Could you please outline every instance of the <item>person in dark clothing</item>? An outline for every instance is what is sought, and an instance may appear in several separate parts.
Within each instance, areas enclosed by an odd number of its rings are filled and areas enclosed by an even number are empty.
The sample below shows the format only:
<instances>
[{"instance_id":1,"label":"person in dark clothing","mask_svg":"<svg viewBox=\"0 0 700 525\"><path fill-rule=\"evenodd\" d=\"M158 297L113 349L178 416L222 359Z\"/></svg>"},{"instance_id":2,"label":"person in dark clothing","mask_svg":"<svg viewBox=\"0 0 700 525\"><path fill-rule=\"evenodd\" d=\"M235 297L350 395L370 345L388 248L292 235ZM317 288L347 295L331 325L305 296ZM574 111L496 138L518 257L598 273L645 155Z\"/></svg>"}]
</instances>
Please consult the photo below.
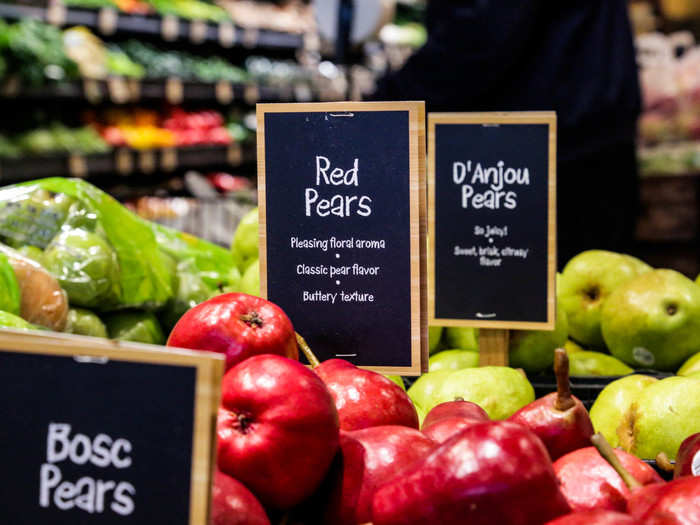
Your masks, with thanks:
<instances>
[{"instance_id":1,"label":"person in dark clothing","mask_svg":"<svg viewBox=\"0 0 700 525\"><path fill-rule=\"evenodd\" d=\"M427 17L428 41L407 62L402 69L383 78L370 98L376 100L426 100L427 111L505 111L556 110L558 122L558 169L557 184L558 256L560 268L577 252L594 248L628 251L632 249L639 200L635 146L636 124L641 105L633 39L625 0L569 0L561 3L537 0L428 0Z\"/></svg>"}]
</instances>

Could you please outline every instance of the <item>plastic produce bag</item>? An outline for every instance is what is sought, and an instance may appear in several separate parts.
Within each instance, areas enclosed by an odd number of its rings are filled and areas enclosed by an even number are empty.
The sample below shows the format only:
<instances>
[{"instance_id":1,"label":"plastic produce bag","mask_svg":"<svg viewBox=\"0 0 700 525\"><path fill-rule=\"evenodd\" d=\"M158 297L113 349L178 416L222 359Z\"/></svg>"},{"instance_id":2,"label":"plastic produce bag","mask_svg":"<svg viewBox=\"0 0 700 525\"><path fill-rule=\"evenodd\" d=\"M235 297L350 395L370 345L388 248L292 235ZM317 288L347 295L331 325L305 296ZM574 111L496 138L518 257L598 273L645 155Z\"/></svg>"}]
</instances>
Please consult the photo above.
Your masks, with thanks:
<instances>
[{"instance_id":1,"label":"plastic produce bag","mask_svg":"<svg viewBox=\"0 0 700 525\"><path fill-rule=\"evenodd\" d=\"M7 328L23 330L36 330L40 328L29 323L20 317L10 313L4 311L0 311L0 328Z\"/></svg>"},{"instance_id":2,"label":"plastic produce bag","mask_svg":"<svg viewBox=\"0 0 700 525\"><path fill-rule=\"evenodd\" d=\"M19 284L14 271L6 255L0 253L0 311L7 312L18 316L20 312L21 298Z\"/></svg>"},{"instance_id":3,"label":"plastic produce bag","mask_svg":"<svg viewBox=\"0 0 700 525\"><path fill-rule=\"evenodd\" d=\"M153 309L163 306L173 296L173 275L159 249L155 234L147 223L129 211L110 196L85 181L77 179L47 178L0 189L0 240L15 246L33 245L45 250L42 260L67 289L72 303L102 310L122 309L131 307Z\"/></svg>"},{"instance_id":4,"label":"plastic produce bag","mask_svg":"<svg viewBox=\"0 0 700 525\"><path fill-rule=\"evenodd\" d=\"M165 338L161 328L156 318L152 313L139 311L131 311L112 314L106 317L105 322L110 338L120 340L161 345L165 343Z\"/></svg>"},{"instance_id":5,"label":"plastic produce bag","mask_svg":"<svg viewBox=\"0 0 700 525\"><path fill-rule=\"evenodd\" d=\"M107 330L104 324L96 314L88 310L79 308L69 309L65 332L73 334L91 336L95 337L108 338Z\"/></svg>"},{"instance_id":6,"label":"plastic produce bag","mask_svg":"<svg viewBox=\"0 0 700 525\"><path fill-rule=\"evenodd\" d=\"M67 292L71 305L94 307L104 304L117 304L119 292L119 268L116 254L109 244L100 235L81 229L66 229L58 234L47 248L43 257L43 266L57 278L61 286Z\"/></svg>"},{"instance_id":7,"label":"plastic produce bag","mask_svg":"<svg viewBox=\"0 0 700 525\"><path fill-rule=\"evenodd\" d=\"M173 298L167 304L160 317L166 327L171 328L179 318L189 309L212 296L231 291L237 291L241 276L232 255L228 250L204 240L154 223L148 223L155 235L162 251L176 263L176 275Z\"/></svg>"}]
</instances>

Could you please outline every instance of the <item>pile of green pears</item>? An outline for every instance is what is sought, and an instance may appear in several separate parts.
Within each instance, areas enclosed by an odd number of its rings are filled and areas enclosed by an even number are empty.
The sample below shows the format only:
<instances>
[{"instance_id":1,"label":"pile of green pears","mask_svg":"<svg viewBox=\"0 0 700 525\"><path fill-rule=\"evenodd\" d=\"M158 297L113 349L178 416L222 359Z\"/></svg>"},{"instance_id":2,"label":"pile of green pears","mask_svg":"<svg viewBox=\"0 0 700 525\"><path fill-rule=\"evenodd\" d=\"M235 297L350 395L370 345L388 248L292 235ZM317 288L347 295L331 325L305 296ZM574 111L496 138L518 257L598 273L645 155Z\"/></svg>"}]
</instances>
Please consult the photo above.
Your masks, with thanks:
<instances>
[{"instance_id":1,"label":"pile of green pears","mask_svg":"<svg viewBox=\"0 0 700 525\"><path fill-rule=\"evenodd\" d=\"M241 220L235 231L231 247L231 251L242 276L240 282L238 291L251 295L260 296L258 232L258 208L256 207L249 211Z\"/></svg>"}]
</instances>

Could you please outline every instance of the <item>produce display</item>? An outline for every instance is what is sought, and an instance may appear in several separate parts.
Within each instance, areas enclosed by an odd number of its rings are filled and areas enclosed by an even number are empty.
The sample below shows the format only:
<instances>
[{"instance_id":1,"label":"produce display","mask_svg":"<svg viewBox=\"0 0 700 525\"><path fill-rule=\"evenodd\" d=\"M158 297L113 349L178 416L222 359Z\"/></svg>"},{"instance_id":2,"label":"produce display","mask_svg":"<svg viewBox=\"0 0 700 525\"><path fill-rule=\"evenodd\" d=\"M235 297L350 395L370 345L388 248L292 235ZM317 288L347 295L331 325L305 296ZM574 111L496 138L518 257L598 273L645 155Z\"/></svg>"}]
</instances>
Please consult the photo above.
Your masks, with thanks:
<instances>
[{"instance_id":1,"label":"produce display","mask_svg":"<svg viewBox=\"0 0 700 525\"><path fill-rule=\"evenodd\" d=\"M12 135L0 134L0 158L19 158L23 156L38 156L52 154L95 154L110 151L110 144L98 134L92 126L85 126L74 128L67 127L60 122L53 122L47 126Z\"/></svg>"},{"instance_id":2,"label":"produce display","mask_svg":"<svg viewBox=\"0 0 700 525\"><path fill-rule=\"evenodd\" d=\"M96 130L109 145L114 147L127 146L138 149L191 146L205 144L229 144L234 141L224 124L224 117L219 112L211 110L187 112L177 106L161 114L155 111L138 108L128 110L112 109L100 114L89 112L84 119Z\"/></svg>"},{"instance_id":3,"label":"produce display","mask_svg":"<svg viewBox=\"0 0 700 525\"><path fill-rule=\"evenodd\" d=\"M9 326L17 326L13 316L18 313L28 323L56 331L157 344L165 343L164 327L168 331L187 310L212 296L238 288L240 273L229 251L207 242L140 219L109 196L88 183L80 180L52 178L0 189L0 243L0 274L2 285L2 311L9 315L0 319Z\"/></svg>"},{"instance_id":4,"label":"produce display","mask_svg":"<svg viewBox=\"0 0 700 525\"><path fill-rule=\"evenodd\" d=\"M696 466L700 440L700 349L694 346L700 285L670 270L655 269L629 256L601 251L585 252L572 259L559 277L559 323L554 331L514 333L509 353L532 378L554 367L557 390L538 399L523 369L493 366L479 367L479 330L469 328L431 327L431 369L404 391L402 379L359 368L341 358L319 362L283 310L258 296L258 209L251 210L236 229L229 250L141 219L84 180L45 179L0 189L0 240L1 326L22 330L44 329L144 343L167 345L223 353L227 361L217 425L217 466L212 489L212 523L281 523L375 524L478 523L528 524L565 523L660 523L659 517L675 516L673 524L700 515L700 478ZM569 374L624 375L604 388L590 410L572 392ZM667 483L645 461L659 457L659 464L676 470L676 480ZM634 371L652 367L677 371L681 375L659 378ZM298 362L303 353L311 367Z\"/></svg>"},{"instance_id":5,"label":"produce display","mask_svg":"<svg viewBox=\"0 0 700 525\"><path fill-rule=\"evenodd\" d=\"M128 13L141 14L159 13L165 15L174 15L188 19L198 19L216 22L228 19L226 12L212 3L200 0L62 0L68 6L87 8L96 8L109 7L116 8Z\"/></svg>"}]
</instances>

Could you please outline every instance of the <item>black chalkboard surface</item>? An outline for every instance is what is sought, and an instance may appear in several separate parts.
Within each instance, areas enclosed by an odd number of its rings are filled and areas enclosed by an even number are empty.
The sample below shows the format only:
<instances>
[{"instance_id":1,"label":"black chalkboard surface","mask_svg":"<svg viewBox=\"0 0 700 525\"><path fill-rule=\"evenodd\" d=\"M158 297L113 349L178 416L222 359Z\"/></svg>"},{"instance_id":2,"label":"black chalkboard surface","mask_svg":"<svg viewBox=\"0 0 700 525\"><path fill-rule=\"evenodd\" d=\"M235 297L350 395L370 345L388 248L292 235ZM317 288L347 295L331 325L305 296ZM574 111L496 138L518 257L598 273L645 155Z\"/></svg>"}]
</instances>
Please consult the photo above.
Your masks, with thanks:
<instances>
[{"instance_id":1,"label":"black chalkboard surface","mask_svg":"<svg viewBox=\"0 0 700 525\"><path fill-rule=\"evenodd\" d=\"M279 104L258 105L259 167L259 204L261 212L261 287L267 298L281 307L321 360L338 357L372 369L407 374L420 374L425 332L421 270L422 232L425 226L423 160L419 144L423 144L423 103L398 103Z\"/></svg>"},{"instance_id":2,"label":"black chalkboard surface","mask_svg":"<svg viewBox=\"0 0 700 525\"><path fill-rule=\"evenodd\" d=\"M554 112L499 114L429 114L429 198L430 232L429 263L429 321L444 325L531 329L553 328L555 311L555 229L556 119Z\"/></svg>"},{"instance_id":3,"label":"black chalkboard surface","mask_svg":"<svg viewBox=\"0 0 700 525\"><path fill-rule=\"evenodd\" d=\"M6 523L79 524L194 524L207 515L210 463L195 458L203 453L211 457L213 438L209 424L203 434L197 416L210 422L215 409L210 399L203 406L199 396L198 369L211 363L211 357L174 355L130 350L106 350L98 344L91 348L78 338L56 342L40 337L21 336L25 342L3 332L0 336L0 441L0 459L5 475L0 492L0 514ZM195 487L194 472L204 476L203 487Z\"/></svg>"}]
</instances>

